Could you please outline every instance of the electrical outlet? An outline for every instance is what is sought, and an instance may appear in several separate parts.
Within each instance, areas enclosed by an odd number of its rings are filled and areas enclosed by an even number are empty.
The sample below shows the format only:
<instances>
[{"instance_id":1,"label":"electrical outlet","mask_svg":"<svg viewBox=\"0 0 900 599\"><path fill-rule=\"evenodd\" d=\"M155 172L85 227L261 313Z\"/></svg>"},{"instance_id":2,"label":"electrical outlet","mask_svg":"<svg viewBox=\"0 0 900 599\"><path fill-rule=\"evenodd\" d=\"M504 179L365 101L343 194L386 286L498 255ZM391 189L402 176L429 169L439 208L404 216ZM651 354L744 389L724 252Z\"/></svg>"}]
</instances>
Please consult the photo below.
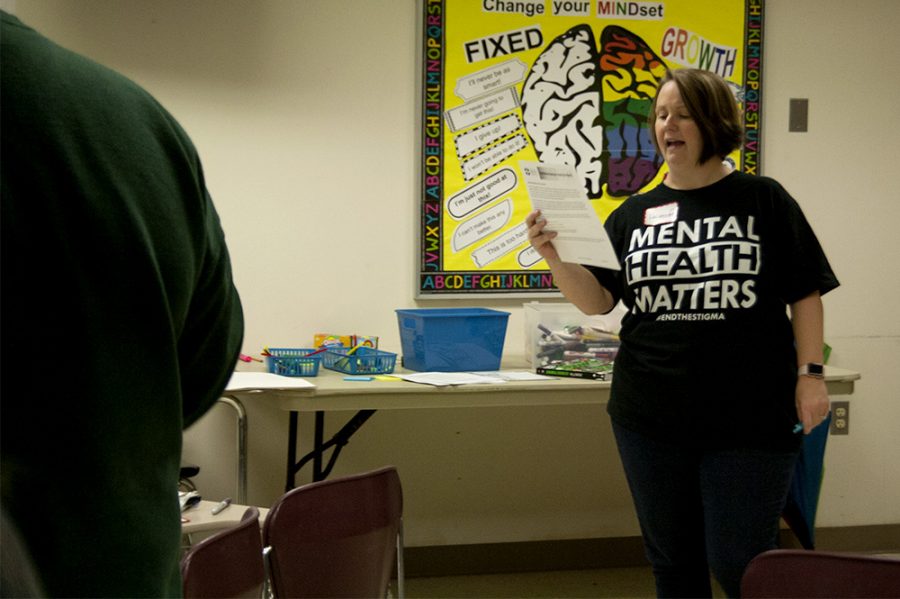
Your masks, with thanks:
<instances>
[{"instance_id":1,"label":"electrical outlet","mask_svg":"<svg viewBox=\"0 0 900 599\"><path fill-rule=\"evenodd\" d=\"M831 415L830 434L835 435L845 435L849 434L849 401L834 401L831 405L832 410Z\"/></svg>"}]
</instances>

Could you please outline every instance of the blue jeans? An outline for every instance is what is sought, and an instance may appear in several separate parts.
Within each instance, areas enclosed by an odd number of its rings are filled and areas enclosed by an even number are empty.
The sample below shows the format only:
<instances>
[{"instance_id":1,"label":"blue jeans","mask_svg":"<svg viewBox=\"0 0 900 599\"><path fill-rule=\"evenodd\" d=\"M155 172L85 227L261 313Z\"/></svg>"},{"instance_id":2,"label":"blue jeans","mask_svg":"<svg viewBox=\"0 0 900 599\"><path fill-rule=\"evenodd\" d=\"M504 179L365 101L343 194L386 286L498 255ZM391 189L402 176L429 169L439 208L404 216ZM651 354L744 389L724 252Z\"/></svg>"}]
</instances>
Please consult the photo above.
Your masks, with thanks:
<instances>
[{"instance_id":1,"label":"blue jeans","mask_svg":"<svg viewBox=\"0 0 900 599\"><path fill-rule=\"evenodd\" d=\"M661 597L711 597L710 569L729 598L739 596L741 577L749 561L759 553L776 547L780 515L785 503L799 451L771 451L752 449L726 450L708 450L689 448L658 442L613 423L613 429L641 528L647 557L655 574L657 595Z\"/></svg>"}]
</instances>

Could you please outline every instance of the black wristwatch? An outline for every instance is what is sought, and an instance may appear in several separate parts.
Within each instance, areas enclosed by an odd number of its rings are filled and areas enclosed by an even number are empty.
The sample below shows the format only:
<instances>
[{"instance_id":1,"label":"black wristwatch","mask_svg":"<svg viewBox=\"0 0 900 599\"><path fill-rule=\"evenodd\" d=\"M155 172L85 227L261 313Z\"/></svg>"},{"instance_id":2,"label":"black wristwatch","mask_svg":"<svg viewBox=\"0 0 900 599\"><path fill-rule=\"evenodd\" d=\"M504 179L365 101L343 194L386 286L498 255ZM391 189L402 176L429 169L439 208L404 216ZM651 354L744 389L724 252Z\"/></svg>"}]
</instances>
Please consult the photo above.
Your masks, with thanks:
<instances>
[{"instance_id":1,"label":"black wristwatch","mask_svg":"<svg viewBox=\"0 0 900 599\"><path fill-rule=\"evenodd\" d=\"M824 365L817 363L808 363L801 366L798 370L798 376L807 376L818 379L824 379Z\"/></svg>"}]
</instances>

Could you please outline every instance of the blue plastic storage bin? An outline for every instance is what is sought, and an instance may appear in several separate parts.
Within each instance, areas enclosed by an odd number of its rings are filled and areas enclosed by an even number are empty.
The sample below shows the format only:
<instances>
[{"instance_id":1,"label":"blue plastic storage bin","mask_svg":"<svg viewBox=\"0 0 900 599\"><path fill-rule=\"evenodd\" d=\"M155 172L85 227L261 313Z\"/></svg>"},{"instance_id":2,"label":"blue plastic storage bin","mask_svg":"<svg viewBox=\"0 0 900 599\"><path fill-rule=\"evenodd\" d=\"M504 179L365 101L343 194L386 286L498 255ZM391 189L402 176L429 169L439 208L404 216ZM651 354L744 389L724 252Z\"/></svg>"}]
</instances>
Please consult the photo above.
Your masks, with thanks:
<instances>
[{"instance_id":1,"label":"blue plastic storage bin","mask_svg":"<svg viewBox=\"0 0 900 599\"><path fill-rule=\"evenodd\" d=\"M497 370L500 366L509 313L485 308L432 308L428 309L396 309L403 355L403 366L411 370L445 372Z\"/></svg>"},{"instance_id":2,"label":"blue plastic storage bin","mask_svg":"<svg viewBox=\"0 0 900 599\"><path fill-rule=\"evenodd\" d=\"M307 355L316 351L315 349L299 348L268 348L268 355L264 356L268 372L284 376L297 377L310 377L317 376L322 355Z\"/></svg>"},{"instance_id":3,"label":"blue plastic storage bin","mask_svg":"<svg viewBox=\"0 0 900 599\"><path fill-rule=\"evenodd\" d=\"M349 374L388 374L393 372L397 354L366 347L360 347L351 355L352 348L339 347L330 349L324 353L323 364L325 368Z\"/></svg>"}]
</instances>

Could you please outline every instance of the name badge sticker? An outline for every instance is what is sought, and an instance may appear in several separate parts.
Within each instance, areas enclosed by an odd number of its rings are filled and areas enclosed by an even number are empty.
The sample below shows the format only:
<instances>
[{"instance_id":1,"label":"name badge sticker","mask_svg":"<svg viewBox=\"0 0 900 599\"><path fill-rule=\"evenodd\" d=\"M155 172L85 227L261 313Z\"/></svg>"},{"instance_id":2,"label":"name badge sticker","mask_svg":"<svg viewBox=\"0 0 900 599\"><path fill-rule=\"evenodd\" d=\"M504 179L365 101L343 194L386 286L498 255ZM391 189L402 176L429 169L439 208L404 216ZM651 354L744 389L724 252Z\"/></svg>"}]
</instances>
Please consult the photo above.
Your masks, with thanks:
<instances>
[{"instance_id":1,"label":"name badge sticker","mask_svg":"<svg viewBox=\"0 0 900 599\"><path fill-rule=\"evenodd\" d=\"M660 206L646 209L644 213L644 225L651 226L672 223L677 220L679 206L677 202L673 202Z\"/></svg>"}]
</instances>

